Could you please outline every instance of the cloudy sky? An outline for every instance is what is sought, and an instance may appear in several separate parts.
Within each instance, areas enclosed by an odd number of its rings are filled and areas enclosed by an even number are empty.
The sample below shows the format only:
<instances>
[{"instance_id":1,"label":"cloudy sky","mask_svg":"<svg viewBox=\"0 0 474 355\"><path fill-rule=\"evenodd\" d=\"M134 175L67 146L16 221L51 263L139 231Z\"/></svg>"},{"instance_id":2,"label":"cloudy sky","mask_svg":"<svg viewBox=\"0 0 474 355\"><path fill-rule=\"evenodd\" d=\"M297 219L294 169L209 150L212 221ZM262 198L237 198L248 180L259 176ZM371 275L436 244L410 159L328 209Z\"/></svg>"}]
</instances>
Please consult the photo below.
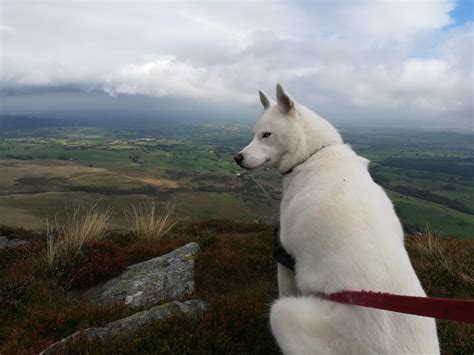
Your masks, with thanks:
<instances>
[{"instance_id":1,"label":"cloudy sky","mask_svg":"<svg viewBox=\"0 0 474 355\"><path fill-rule=\"evenodd\" d=\"M474 30L473 1L435 0L407 0L277 1L175 1L171 2L144 0L0 0L1 113L70 112L89 113L94 111L127 114L131 119L145 112L155 117L178 117L252 120L259 114L257 89L262 89L273 96L276 81L281 82L296 99L333 121L440 126L473 131L473 52Z\"/></svg>"}]
</instances>

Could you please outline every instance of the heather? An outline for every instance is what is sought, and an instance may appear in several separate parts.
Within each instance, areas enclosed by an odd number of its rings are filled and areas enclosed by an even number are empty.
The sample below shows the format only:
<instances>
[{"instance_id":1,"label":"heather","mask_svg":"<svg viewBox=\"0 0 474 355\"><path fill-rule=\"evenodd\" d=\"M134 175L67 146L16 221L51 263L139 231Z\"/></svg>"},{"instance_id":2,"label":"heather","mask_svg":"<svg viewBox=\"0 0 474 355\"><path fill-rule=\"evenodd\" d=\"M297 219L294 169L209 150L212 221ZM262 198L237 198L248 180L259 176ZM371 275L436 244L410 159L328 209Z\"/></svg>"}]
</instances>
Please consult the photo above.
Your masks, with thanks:
<instances>
[{"instance_id":1,"label":"heather","mask_svg":"<svg viewBox=\"0 0 474 355\"><path fill-rule=\"evenodd\" d=\"M157 322L129 337L114 339L106 343L78 341L71 350L72 353L223 353L238 354L247 353L266 354L279 352L268 325L268 312L271 302L277 297L276 266L271 258L272 238L272 226L240 223L223 220L209 220L203 222L187 221L176 224L173 229L160 239L138 238L131 232L109 230L105 237L84 246L80 251L52 268L44 267L44 253L47 243L47 233L1 227L0 234L24 239L30 243L20 247L0 250L0 348L1 354L37 353L52 343L81 329L93 326L100 326L135 312L123 306L110 306L91 304L84 296L84 290L117 276L126 266L164 254L191 241L197 241L201 247L196 263L196 290L185 299L199 298L209 302L210 308L199 318L179 317ZM424 234L407 237L407 247L414 266L429 296L468 298L474 294L474 242ZM443 352L447 354L473 353L474 345L474 326L446 321L438 321L438 330Z\"/></svg>"}]
</instances>

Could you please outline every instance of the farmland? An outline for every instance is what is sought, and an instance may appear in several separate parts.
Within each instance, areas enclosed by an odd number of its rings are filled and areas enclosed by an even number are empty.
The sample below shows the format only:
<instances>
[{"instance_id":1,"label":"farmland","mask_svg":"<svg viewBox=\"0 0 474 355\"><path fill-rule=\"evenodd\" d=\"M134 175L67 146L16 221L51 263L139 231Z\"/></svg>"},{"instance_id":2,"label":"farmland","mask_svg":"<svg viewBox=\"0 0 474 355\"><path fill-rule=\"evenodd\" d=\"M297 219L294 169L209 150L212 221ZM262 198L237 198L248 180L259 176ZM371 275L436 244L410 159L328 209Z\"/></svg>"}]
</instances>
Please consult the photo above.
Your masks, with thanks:
<instances>
[{"instance_id":1,"label":"farmland","mask_svg":"<svg viewBox=\"0 0 474 355\"><path fill-rule=\"evenodd\" d=\"M198 219L221 218L242 221L267 220L277 213L281 189L279 175L272 170L251 172L241 171L232 160L232 155L249 141L252 127L241 124L221 124L175 125L170 124L146 129L78 127L54 127L6 131L0 137L0 224L17 225L35 229L43 228L46 218L64 219L67 209L77 204L93 204L113 208L115 214L114 228L125 227L123 211L132 204L149 200L175 205L177 215ZM387 190L407 231L413 232L429 228L444 234L466 239L474 238L474 179L473 136L469 134L362 127L340 127L343 137L360 154L371 160L371 172L375 180Z\"/></svg>"}]
</instances>

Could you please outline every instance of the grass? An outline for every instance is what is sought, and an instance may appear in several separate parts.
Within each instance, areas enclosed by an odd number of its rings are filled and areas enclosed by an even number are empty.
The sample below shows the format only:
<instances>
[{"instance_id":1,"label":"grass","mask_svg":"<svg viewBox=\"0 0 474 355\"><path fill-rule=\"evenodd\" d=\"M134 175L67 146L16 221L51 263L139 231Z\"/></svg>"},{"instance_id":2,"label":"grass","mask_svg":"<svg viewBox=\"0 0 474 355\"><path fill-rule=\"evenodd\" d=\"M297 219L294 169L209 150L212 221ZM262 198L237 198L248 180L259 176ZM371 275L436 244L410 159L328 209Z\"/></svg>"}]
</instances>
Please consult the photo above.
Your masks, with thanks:
<instances>
[{"instance_id":1,"label":"grass","mask_svg":"<svg viewBox=\"0 0 474 355\"><path fill-rule=\"evenodd\" d=\"M430 229L440 232L443 235L458 237L460 239L473 239L474 235L474 216L451 209L441 205L422 200L417 198L405 196L398 193L387 191L390 198L393 202L396 208L398 216L404 224L415 225L420 229L424 230L428 225Z\"/></svg>"},{"instance_id":2,"label":"grass","mask_svg":"<svg viewBox=\"0 0 474 355\"><path fill-rule=\"evenodd\" d=\"M78 342L70 353L119 354L141 353L180 354L186 353L207 354L279 354L268 324L268 313L271 302L277 297L276 266L271 257L272 243L272 228L264 225L239 223L220 220L209 220L202 222L186 221L178 224L162 239L141 240L128 232L112 232L104 239L86 246L57 273L45 273L36 259L46 245L46 235L19 229L0 228L0 234L19 237L31 241L28 245L12 250L0 250L0 353L5 355L23 353L36 353L50 344L80 329L101 325L131 314L127 308L92 305L80 296L82 290L116 276L128 265L166 253L191 241L197 241L202 249L196 261L196 291L185 298L201 298L210 302L210 308L202 317L195 319L180 317L153 324L125 338L103 343ZM474 242L430 235L407 237L406 245L413 264L429 296L469 298L474 294ZM474 327L462 323L438 321L438 332L444 354L469 354L474 348Z\"/></svg>"},{"instance_id":3,"label":"grass","mask_svg":"<svg viewBox=\"0 0 474 355\"><path fill-rule=\"evenodd\" d=\"M460 241L430 233L407 238L407 247L414 267L428 295L436 297L459 298L472 299L474 294L474 241ZM474 349L474 325L441 320L437 320L438 335L443 354L472 354Z\"/></svg>"},{"instance_id":4,"label":"grass","mask_svg":"<svg viewBox=\"0 0 474 355\"><path fill-rule=\"evenodd\" d=\"M190 215L193 216L204 219L208 219L217 216L234 220L242 220L247 221L256 216L247 207L241 196L236 194L228 193L200 192L182 192L184 193L174 194L172 198L172 202L176 207L178 212L185 213L185 211L189 211Z\"/></svg>"},{"instance_id":5,"label":"grass","mask_svg":"<svg viewBox=\"0 0 474 355\"><path fill-rule=\"evenodd\" d=\"M161 239L165 235L175 226L176 222L172 218L174 208L169 205L162 207L155 202L147 203L143 202L136 205L133 205L125 211L126 218L132 234L136 237L145 240Z\"/></svg>"},{"instance_id":6,"label":"grass","mask_svg":"<svg viewBox=\"0 0 474 355\"><path fill-rule=\"evenodd\" d=\"M95 204L89 207L79 206L74 208L71 212L67 212L67 218L64 224L58 223L57 219L47 221L45 259L46 263L49 268L53 268L67 259L73 257L77 254L86 246L105 238L109 230L112 214L110 209L102 210Z\"/></svg>"},{"instance_id":7,"label":"grass","mask_svg":"<svg viewBox=\"0 0 474 355\"><path fill-rule=\"evenodd\" d=\"M73 177L67 182L72 185L78 186L107 187L113 186L119 189L134 188L144 186L142 182L132 177L116 173L110 172L103 172L99 173L89 173Z\"/></svg>"},{"instance_id":8,"label":"grass","mask_svg":"<svg viewBox=\"0 0 474 355\"><path fill-rule=\"evenodd\" d=\"M472 197L474 194L474 187L456 184L451 184L455 190L449 191L444 187L449 184L445 184L444 186L438 189L433 191L435 194L453 199L457 200L463 203L470 208L474 210L474 200Z\"/></svg>"},{"instance_id":9,"label":"grass","mask_svg":"<svg viewBox=\"0 0 474 355\"><path fill-rule=\"evenodd\" d=\"M472 181L465 181L463 178L458 180L459 183L445 181L447 180L446 175L433 173L431 174L421 171L407 169L403 169L387 167L379 164L376 169L377 174L383 176L390 184L395 186L399 185L408 186L417 189L430 191L435 194L461 202L474 210L474 200L472 197L474 194L474 186ZM447 185L451 188L446 189Z\"/></svg>"}]
</instances>

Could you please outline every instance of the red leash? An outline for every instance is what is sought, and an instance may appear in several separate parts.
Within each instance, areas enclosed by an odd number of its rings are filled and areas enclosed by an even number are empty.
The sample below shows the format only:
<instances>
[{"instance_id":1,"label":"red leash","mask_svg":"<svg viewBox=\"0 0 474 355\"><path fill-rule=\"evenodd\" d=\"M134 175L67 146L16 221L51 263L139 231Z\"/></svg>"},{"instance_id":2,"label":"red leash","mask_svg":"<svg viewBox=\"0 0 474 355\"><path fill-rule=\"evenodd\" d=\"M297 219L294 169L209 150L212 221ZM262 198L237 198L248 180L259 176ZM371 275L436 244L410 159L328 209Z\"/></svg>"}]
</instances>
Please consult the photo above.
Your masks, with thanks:
<instances>
[{"instance_id":1,"label":"red leash","mask_svg":"<svg viewBox=\"0 0 474 355\"><path fill-rule=\"evenodd\" d=\"M366 307L428 317L470 323L474 323L474 300L468 299L451 299L424 297L404 296L387 293L363 291L342 291L337 293L326 295L325 298L332 301L340 303Z\"/></svg>"},{"instance_id":2,"label":"red leash","mask_svg":"<svg viewBox=\"0 0 474 355\"><path fill-rule=\"evenodd\" d=\"M328 295L317 295L332 301L341 303L409 314L435 318L470 323L474 323L474 300L466 299L450 299L423 297L405 296L386 293L363 291L342 291ZM280 264L292 271L295 272L295 260L291 255L286 252L279 239L279 229L276 228L274 234L273 258Z\"/></svg>"}]
</instances>

